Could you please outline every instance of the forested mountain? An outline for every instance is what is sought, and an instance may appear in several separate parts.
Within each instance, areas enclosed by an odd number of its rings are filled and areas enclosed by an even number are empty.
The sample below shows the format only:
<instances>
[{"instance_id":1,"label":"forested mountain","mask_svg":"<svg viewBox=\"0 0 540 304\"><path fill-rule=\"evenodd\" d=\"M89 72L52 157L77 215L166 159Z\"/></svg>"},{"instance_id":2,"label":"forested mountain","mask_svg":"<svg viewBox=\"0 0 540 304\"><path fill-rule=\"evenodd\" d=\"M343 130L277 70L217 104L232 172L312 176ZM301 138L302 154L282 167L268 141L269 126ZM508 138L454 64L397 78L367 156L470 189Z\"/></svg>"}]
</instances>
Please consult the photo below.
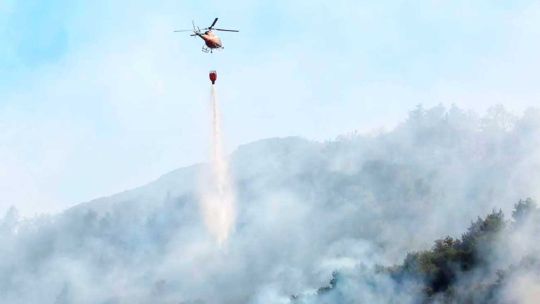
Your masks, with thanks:
<instances>
[{"instance_id":1,"label":"forested mountain","mask_svg":"<svg viewBox=\"0 0 540 304\"><path fill-rule=\"evenodd\" d=\"M532 201L516 202L525 197L540 197L540 112L531 109L518 118L497 106L481 116L453 107L448 109L441 106L428 109L419 107L411 112L406 120L393 129L368 135L352 133L326 142L316 142L294 137L263 140L240 147L230 156L236 194L237 219L234 232L225 245L219 247L208 233L200 216L198 191L206 163L176 170L145 186L78 205L60 214L27 219L18 217L16 209L9 209L0 223L0 303L323 303L442 303L454 301L477 303L478 299L496 299L502 303L523 303L539 292L536 260L528 258L538 253L538 218Z\"/></svg>"}]
</instances>

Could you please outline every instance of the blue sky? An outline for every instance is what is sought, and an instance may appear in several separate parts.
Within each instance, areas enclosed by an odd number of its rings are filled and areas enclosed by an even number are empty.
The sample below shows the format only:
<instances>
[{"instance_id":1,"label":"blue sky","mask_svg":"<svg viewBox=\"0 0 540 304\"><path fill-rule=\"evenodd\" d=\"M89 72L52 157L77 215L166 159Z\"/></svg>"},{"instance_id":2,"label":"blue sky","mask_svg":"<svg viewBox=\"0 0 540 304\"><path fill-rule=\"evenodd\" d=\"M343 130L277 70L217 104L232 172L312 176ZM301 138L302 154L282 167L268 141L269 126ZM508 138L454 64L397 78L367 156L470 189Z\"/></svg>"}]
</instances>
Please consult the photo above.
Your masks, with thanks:
<instances>
[{"instance_id":1,"label":"blue sky","mask_svg":"<svg viewBox=\"0 0 540 304\"><path fill-rule=\"evenodd\" d=\"M76 203L141 185L175 168L206 160L208 152L208 69L218 69L218 92L223 108L228 151L234 150L238 145L266 137L297 135L323 141L357 129L362 132L395 126L416 105L456 104L461 107L481 112L496 104L501 104L518 114L526 108L540 104L537 82L540 66L540 4L530 1L352 1L102 1L0 1L0 128L0 190L3 194L0 212L14 204L26 215L43 212L56 212ZM206 26L215 17L220 17L219 26L240 29L240 34L222 33L225 51L212 55L200 53L201 41L186 35L171 33L175 28L190 28L192 18L201 26Z\"/></svg>"}]
</instances>

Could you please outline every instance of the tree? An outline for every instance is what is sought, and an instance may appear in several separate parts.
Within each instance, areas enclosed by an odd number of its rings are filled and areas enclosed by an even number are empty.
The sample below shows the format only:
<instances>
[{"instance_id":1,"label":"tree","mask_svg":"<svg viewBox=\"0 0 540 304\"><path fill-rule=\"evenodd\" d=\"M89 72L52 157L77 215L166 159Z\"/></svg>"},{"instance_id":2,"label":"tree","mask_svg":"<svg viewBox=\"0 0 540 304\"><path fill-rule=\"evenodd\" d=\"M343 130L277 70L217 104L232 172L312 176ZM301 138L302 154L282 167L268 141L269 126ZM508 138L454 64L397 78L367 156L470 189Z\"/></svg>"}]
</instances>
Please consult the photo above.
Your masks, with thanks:
<instances>
[{"instance_id":1,"label":"tree","mask_svg":"<svg viewBox=\"0 0 540 304\"><path fill-rule=\"evenodd\" d=\"M512 218L514 219L515 223L519 224L525 222L529 217L537 212L537 206L535 201L530 198L528 198L524 200L520 200L514 207L514 209L512 212Z\"/></svg>"}]
</instances>

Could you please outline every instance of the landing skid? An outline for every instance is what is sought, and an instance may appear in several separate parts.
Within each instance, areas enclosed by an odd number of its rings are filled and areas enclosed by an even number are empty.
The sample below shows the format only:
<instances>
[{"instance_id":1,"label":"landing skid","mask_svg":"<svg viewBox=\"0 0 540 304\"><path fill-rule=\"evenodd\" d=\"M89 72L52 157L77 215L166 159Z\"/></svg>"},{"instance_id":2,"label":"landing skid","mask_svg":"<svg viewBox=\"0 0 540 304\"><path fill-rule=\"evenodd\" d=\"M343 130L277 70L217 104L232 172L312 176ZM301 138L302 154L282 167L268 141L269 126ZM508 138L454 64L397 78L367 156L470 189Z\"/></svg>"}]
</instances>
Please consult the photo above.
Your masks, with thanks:
<instances>
[{"instance_id":1,"label":"landing skid","mask_svg":"<svg viewBox=\"0 0 540 304\"><path fill-rule=\"evenodd\" d=\"M207 53L213 53L214 48L213 50L213 48L209 48L204 45L203 44L202 51L202 52ZM221 50L225 48L223 47L219 47L221 48L216 48Z\"/></svg>"}]
</instances>

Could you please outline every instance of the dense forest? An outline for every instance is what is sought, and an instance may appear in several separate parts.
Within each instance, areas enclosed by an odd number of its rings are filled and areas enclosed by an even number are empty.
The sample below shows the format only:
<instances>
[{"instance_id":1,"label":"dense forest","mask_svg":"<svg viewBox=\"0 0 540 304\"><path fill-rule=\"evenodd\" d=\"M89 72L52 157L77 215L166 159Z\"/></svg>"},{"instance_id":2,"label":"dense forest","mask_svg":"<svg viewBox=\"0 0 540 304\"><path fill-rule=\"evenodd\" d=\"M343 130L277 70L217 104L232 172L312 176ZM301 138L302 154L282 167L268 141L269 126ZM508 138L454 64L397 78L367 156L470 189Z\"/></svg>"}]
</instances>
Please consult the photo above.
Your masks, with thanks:
<instances>
[{"instance_id":1,"label":"dense forest","mask_svg":"<svg viewBox=\"0 0 540 304\"><path fill-rule=\"evenodd\" d=\"M418 294L417 303L533 303L538 300L537 285L540 279L540 259L537 252L528 253L509 265L499 260L494 259L492 253L503 247L513 245L507 240L523 232L524 227L532 228L535 234L540 233L540 211L534 201L529 198L516 203L511 220L506 220L502 211L494 211L483 218L477 218L460 238L446 237L436 240L430 250L409 253L401 264L391 267L378 267L377 272L390 276L397 286L403 285L414 294ZM317 301L328 303L348 303L339 294L338 288L344 277L336 270L328 285L317 290ZM524 272L533 282L528 293L516 295L508 294L515 286L515 277L523 276ZM303 300L298 296L292 296L293 300Z\"/></svg>"}]
</instances>

